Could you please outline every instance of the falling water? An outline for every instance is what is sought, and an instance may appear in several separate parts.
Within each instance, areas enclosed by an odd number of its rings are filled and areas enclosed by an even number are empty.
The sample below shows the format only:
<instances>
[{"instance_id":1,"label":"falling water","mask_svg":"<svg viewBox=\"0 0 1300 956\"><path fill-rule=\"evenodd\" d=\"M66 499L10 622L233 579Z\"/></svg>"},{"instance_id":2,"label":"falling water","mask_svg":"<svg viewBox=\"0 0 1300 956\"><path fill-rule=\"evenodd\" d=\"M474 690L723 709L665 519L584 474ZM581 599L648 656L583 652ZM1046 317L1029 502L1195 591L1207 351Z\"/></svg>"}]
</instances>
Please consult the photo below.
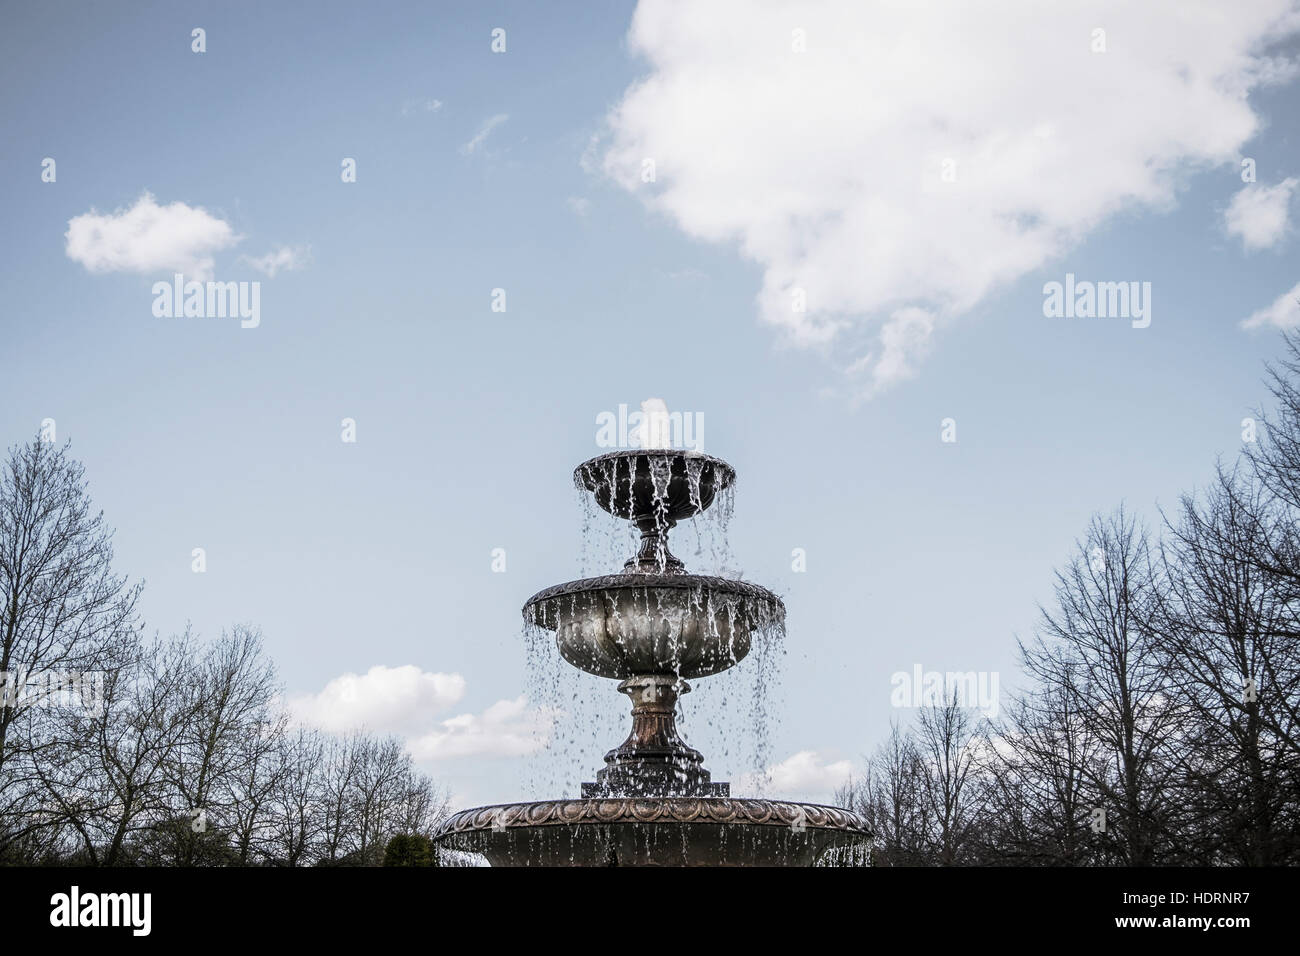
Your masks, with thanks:
<instances>
[{"instance_id":1,"label":"falling water","mask_svg":"<svg viewBox=\"0 0 1300 956\"><path fill-rule=\"evenodd\" d=\"M718 614L726 618L729 634L740 616L752 638L745 666L695 681L694 692L677 704L679 723L690 744L710 755L712 762L761 785L772 757L770 723L779 703L776 697L784 651L784 621L779 604L722 597L702 583L692 590L690 602L716 640ZM599 762L605 751L621 742L620 725L626 726L626 706L610 709L607 696L594 691L589 677L554 662L561 660L549 630L533 635L530 667L539 703L556 717L540 775L572 772L575 756ZM683 479L690 512L689 533L684 528L676 533L677 544L695 545L690 572L739 579L739 572L733 569L728 530L734 510L734 475L723 476L724 465L702 455L646 455L654 512L660 520L666 515L675 465ZM631 520L638 458L615 455L598 458L579 467L573 475L582 513L579 571L584 578L617 573L639 545L639 534ZM653 610L650 589L639 594L640 613L665 623L664 591L655 589ZM608 609L614 628L620 628L622 610L616 601ZM664 564L667 538L662 538L656 554L657 564ZM703 488L707 480L711 495L705 500ZM734 647L730 663L737 663Z\"/></svg>"},{"instance_id":2,"label":"falling water","mask_svg":"<svg viewBox=\"0 0 1300 956\"><path fill-rule=\"evenodd\" d=\"M528 649L528 692L530 700L547 715L544 738L527 760L526 791L534 799L577 793L583 781L592 779L593 772L603 765L603 754L623 740L627 732L627 699L611 692L608 681L583 672L564 661L557 650L555 633L538 625L526 623L523 628L524 641Z\"/></svg>"}]
</instances>

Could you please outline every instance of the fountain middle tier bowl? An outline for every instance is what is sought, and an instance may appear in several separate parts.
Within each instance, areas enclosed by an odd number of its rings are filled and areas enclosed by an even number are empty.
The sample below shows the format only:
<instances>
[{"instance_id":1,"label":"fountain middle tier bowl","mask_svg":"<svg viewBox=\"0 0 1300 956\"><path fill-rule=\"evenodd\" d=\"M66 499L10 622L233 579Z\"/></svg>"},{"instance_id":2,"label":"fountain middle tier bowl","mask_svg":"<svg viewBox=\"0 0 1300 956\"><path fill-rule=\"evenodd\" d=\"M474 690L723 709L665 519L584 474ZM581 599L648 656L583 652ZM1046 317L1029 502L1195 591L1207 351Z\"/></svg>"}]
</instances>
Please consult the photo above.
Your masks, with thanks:
<instances>
[{"instance_id":1,"label":"fountain middle tier bowl","mask_svg":"<svg viewBox=\"0 0 1300 956\"><path fill-rule=\"evenodd\" d=\"M555 632L558 650L567 662L597 676L622 679L637 675L665 674L686 678L708 676L732 667L749 653L755 632L784 627L785 608L779 597L766 589L740 580L699 575L633 573L584 579L548 588L531 597L522 609L526 622Z\"/></svg>"}]
</instances>

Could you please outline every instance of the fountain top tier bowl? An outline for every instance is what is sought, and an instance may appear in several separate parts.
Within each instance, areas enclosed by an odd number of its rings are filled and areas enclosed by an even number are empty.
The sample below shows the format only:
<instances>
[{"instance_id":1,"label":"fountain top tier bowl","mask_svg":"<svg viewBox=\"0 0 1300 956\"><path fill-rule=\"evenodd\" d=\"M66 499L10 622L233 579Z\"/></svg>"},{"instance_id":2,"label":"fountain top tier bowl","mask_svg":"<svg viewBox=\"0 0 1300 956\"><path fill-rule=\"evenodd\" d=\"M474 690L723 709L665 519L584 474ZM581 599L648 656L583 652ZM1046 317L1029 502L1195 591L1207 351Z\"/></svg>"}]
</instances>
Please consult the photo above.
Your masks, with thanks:
<instances>
[{"instance_id":1,"label":"fountain top tier bowl","mask_svg":"<svg viewBox=\"0 0 1300 956\"><path fill-rule=\"evenodd\" d=\"M637 449L612 452L591 459L578 466L574 473L575 485L592 493L599 507L616 516L636 522L656 518L668 527L707 509L714 501L717 494L731 486L735 480L735 472L726 462L702 453L678 450Z\"/></svg>"},{"instance_id":2,"label":"fountain top tier bowl","mask_svg":"<svg viewBox=\"0 0 1300 956\"><path fill-rule=\"evenodd\" d=\"M577 487L591 493L598 506L617 517L629 519L641 533L639 552L624 565L628 573L683 574L686 568L668 549L668 532L677 522L694 516L710 507L718 496L734 485L735 473L731 466L719 459L694 451L643 449L612 452L586 461L575 469L574 480Z\"/></svg>"}]
</instances>

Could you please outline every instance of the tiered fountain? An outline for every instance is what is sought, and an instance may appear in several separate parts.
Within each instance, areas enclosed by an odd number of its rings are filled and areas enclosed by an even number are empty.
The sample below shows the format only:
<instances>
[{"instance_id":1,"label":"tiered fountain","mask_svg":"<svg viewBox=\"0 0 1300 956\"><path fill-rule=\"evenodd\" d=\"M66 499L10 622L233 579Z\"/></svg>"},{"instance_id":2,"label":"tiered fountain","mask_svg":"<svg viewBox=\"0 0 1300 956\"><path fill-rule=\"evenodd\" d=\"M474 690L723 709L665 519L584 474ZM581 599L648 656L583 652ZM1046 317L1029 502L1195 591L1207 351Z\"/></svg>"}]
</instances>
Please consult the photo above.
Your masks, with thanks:
<instances>
[{"instance_id":1,"label":"tiered fountain","mask_svg":"<svg viewBox=\"0 0 1300 956\"><path fill-rule=\"evenodd\" d=\"M811 865L825 850L865 843L871 837L863 819L848 810L810 804L730 797L730 784L712 781L700 753L683 742L676 729L676 703L690 688L686 681L715 674L734 666L749 653L753 639L784 627L784 605L767 589L738 580L690 574L668 548L668 532L677 522L702 512L736 479L733 469L721 460L698 453L667 450L637 450L600 455L576 468L575 480L608 513L631 520L641 533L640 548L621 573L560 584L533 595L522 609L527 624L554 632L559 652L567 662L591 674L619 680L618 690L632 700L632 730L626 741L608 753L595 781L583 784L581 798L489 806L460 812L446 821L436 837L441 846L483 854L494 865Z\"/></svg>"}]
</instances>

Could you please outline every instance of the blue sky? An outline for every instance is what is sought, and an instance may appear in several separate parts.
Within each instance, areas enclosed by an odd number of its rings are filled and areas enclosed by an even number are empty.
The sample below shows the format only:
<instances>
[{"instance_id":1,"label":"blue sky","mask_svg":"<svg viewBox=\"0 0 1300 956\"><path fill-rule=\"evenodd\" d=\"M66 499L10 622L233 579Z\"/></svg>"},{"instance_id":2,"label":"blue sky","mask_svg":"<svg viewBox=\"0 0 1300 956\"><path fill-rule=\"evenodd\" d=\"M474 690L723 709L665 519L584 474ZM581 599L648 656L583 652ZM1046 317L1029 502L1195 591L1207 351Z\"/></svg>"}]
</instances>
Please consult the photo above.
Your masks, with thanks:
<instances>
[{"instance_id":1,"label":"blue sky","mask_svg":"<svg viewBox=\"0 0 1300 956\"><path fill-rule=\"evenodd\" d=\"M1297 273L1291 177L1300 176L1293 11L1276 2L1218 20L1213 7L1093 5L1057 15L997 3L955 40L903 5L873 7L869 23L843 4L775 5L760 18L726 2L706 10L660 2L584 4L11 4L0 32L1 431L13 444L51 417L87 467L93 496L116 529L118 568L147 582L143 607L151 630L258 623L297 709L331 727L355 721L406 734L420 763L467 802L514 798L539 787L574 789L622 737L626 702L608 681L576 676L549 690L524 650L518 608L537 589L578 576L582 534L570 474L596 447L596 416L654 396L705 419L705 447L740 474L730 545L739 570L785 597L789 632L771 730L777 789L819 799L907 713L890 707L890 675L911 669L996 671L1015 684L1015 647L1092 512L1125 503L1151 518L1240 449L1241 421L1264 397L1261 362L1277 354ZM154 317L152 283L207 255L217 280L261 282L261 321ZM683 703L689 734L718 780L749 774L734 695L747 687L744 663L736 676L700 680ZM1152 323L1043 316L1043 283L1078 278L1152 283ZM149 248L124 233L70 247L70 221L105 225L136 210L147 192L162 209ZM535 710L562 705L577 720L542 757L527 755ZM934 163L953 155L961 192L945 193ZM808 286L809 312L782 312L790 288ZM659 157L656 183L635 182L646 154ZM1246 330L1242 320L1278 303L1272 319ZM372 673L345 698L339 677ZM357 442L340 441L341 419L356 420ZM191 52L192 28L206 30L206 53ZM940 441L942 419L956 420L957 442ZM356 183L341 182L341 161L356 159ZM206 549L206 573L191 572L193 548ZM506 549L506 573L491 571L493 548ZM807 572L791 570L793 548L806 549ZM495 288L506 289L507 311L491 311ZM56 160L56 181L42 182L43 158ZM491 52L496 27L506 29L506 52Z\"/></svg>"}]
</instances>

